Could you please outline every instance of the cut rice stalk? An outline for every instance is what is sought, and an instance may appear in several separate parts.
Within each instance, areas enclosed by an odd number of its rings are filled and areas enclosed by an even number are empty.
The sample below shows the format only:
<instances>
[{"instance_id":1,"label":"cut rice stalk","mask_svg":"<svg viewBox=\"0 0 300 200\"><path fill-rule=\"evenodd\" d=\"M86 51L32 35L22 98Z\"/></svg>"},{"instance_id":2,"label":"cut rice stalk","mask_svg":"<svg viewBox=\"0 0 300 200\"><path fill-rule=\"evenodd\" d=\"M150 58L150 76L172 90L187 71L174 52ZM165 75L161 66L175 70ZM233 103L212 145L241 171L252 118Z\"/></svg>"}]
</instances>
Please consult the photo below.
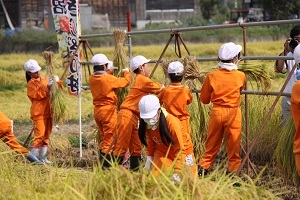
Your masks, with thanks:
<instances>
[{"instance_id":1,"label":"cut rice stalk","mask_svg":"<svg viewBox=\"0 0 300 200\"><path fill-rule=\"evenodd\" d=\"M66 118L66 107L64 95L62 88L60 87L56 81L53 81L53 83L50 89L50 97L52 113L53 123L56 124L62 123ZM48 78L52 78L55 76L53 64L54 61L53 56L53 52L49 51L44 51L42 54L47 70L47 74Z\"/></svg>"}]
</instances>

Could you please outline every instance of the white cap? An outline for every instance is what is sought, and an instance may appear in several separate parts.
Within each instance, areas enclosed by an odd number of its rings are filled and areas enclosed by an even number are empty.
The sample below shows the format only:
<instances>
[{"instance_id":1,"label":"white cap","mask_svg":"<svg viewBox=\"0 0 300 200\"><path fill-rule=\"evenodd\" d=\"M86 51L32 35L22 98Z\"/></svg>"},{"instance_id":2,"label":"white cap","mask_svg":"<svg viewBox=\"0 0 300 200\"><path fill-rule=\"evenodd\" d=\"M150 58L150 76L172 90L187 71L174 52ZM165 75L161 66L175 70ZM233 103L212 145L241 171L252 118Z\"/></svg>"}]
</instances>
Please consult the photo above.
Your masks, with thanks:
<instances>
[{"instance_id":1,"label":"white cap","mask_svg":"<svg viewBox=\"0 0 300 200\"><path fill-rule=\"evenodd\" d=\"M108 63L111 62L104 54L97 54L92 57L92 61L90 61L94 64L92 65L103 65Z\"/></svg>"},{"instance_id":2,"label":"white cap","mask_svg":"<svg viewBox=\"0 0 300 200\"><path fill-rule=\"evenodd\" d=\"M168 73L173 73L178 74L183 72L184 68L182 63L178 61L174 61L174 62L169 63L168 69Z\"/></svg>"},{"instance_id":3,"label":"white cap","mask_svg":"<svg viewBox=\"0 0 300 200\"><path fill-rule=\"evenodd\" d=\"M109 70L113 68L113 62L112 61L108 61L108 66L107 67Z\"/></svg>"},{"instance_id":4,"label":"white cap","mask_svg":"<svg viewBox=\"0 0 300 200\"><path fill-rule=\"evenodd\" d=\"M24 65L24 70L28 72L33 73L37 72L41 70L41 68L37 62L36 60L31 59L27 61Z\"/></svg>"},{"instance_id":5,"label":"white cap","mask_svg":"<svg viewBox=\"0 0 300 200\"><path fill-rule=\"evenodd\" d=\"M143 56L139 55L137 56L135 56L130 62L130 69L133 71L139 67L140 66L144 64L149 62L150 60L151 59L147 59Z\"/></svg>"},{"instance_id":6,"label":"white cap","mask_svg":"<svg viewBox=\"0 0 300 200\"><path fill-rule=\"evenodd\" d=\"M154 95L148 95L144 96L140 99L139 104L140 117L144 119L148 119L152 118L156 115L158 110L160 107L160 103L158 98Z\"/></svg>"},{"instance_id":7,"label":"white cap","mask_svg":"<svg viewBox=\"0 0 300 200\"><path fill-rule=\"evenodd\" d=\"M231 42L227 43L224 43L220 48L218 52L218 57L222 60L230 60L234 58L234 57L238 55L238 53L242 50L242 46L241 45L237 45Z\"/></svg>"},{"instance_id":8,"label":"white cap","mask_svg":"<svg viewBox=\"0 0 300 200\"><path fill-rule=\"evenodd\" d=\"M300 45L298 44L294 50L293 57L294 55L294 59L296 63L300 63Z\"/></svg>"}]
</instances>

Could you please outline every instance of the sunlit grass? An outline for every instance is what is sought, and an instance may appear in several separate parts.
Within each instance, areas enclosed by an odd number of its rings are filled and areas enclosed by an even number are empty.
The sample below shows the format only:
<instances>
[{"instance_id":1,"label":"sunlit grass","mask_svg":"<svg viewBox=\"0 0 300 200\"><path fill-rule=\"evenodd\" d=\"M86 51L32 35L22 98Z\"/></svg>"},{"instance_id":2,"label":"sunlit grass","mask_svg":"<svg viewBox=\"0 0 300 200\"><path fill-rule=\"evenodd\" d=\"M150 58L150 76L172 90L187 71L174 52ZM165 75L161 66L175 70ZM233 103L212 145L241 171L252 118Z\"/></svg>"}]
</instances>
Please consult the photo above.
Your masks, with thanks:
<instances>
[{"instance_id":1,"label":"sunlit grass","mask_svg":"<svg viewBox=\"0 0 300 200\"><path fill-rule=\"evenodd\" d=\"M35 166L27 163L22 156L18 156L0 144L1 153L0 155L1 167L0 174L1 178L0 199L60 199L158 199L240 199L279 199L280 190L267 190L268 185L259 187L256 186L257 182L245 176L244 178L234 177L225 174L223 170L217 169L211 174L201 179L196 179L187 175L182 175L182 181L174 184L168 174L156 178L141 169L139 172L132 172L122 167L114 165L110 170L103 171L99 166L95 165L92 170L82 170L74 167L64 168L60 168L56 166ZM236 182L241 183L240 187L232 186Z\"/></svg>"},{"instance_id":2,"label":"sunlit grass","mask_svg":"<svg viewBox=\"0 0 300 200\"><path fill-rule=\"evenodd\" d=\"M6 178L0 179L0 199L137 199L276 199L280 193L277 189L271 190L268 184L257 187L259 178L253 180L246 176L230 178L224 172L226 168L218 168L207 178L195 180L185 176L180 184L175 186L169 180L164 178L157 180L143 172L139 173L132 173L119 167L114 167L109 171L102 171L97 165L91 170L80 170L76 168L48 167L43 168L29 165L23 159L11 152L1 144L4 150L0 155L1 167L0 176ZM0 71L0 110L15 121L15 127L20 123L28 123L31 127L30 110L31 104L26 94L26 86L25 73L22 65L30 58L36 59L42 67L42 76L46 75L45 65L40 54L1 54L0 58L1 62ZM278 142L280 107L280 100L266 125L249 158L263 163L270 161ZM189 107L191 118L192 137L195 149L195 155L198 159L203 152L210 105L201 105L204 115L199 115L199 106L196 94L193 94L193 102ZM275 99L275 96L267 96L249 95L249 133L248 138L249 145L255 137L264 119ZM276 56L282 51L282 41L264 42L248 43L247 48L247 56ZM217 52L222 43L216 44L187 44L191 54L197 57L217 57ZM88 121L93 121L93 108L91 92L89 90L81 92L81 119ZM148 46L133 46L133 56L141 54L150 59L157 60L166 44ZM270 91L279 91L285 79L285 75L272 74L274 61L247 61L247 64L256 65L264 64L271 74L272 84ZM66 95L66 102L68 113L67 122L78 122L79 114L79 100L75 97ZM112 60L115 47L93 47L93 53L104 53ZM207 73L217 68L217 62L200 62L201 71ZM64 147L63 139L52 135L52 146L58 146L60 150L69 147ZM175 58L174 45L170 44L162 59ZM155 72L153 80L163 82L164 76L160 65ZM60 77L65 69L61 68L59 55L55 53L57 73ZM83 84L87 85L88 75L87 66L83 66ZM246 142L245 131L245 120L243 120L243 135L242 146L244 147ZM257 90L255 84L248 83L248 90ZM236 181L241 182L242 186L237 188L232 186ZM244 97L241 107L244 113ZM187 55L182 47L182 56ZM151 63L149 67L153 69L155 64ZM65 87L64 92L68 93Z\"/></svg>"}]
</instances>

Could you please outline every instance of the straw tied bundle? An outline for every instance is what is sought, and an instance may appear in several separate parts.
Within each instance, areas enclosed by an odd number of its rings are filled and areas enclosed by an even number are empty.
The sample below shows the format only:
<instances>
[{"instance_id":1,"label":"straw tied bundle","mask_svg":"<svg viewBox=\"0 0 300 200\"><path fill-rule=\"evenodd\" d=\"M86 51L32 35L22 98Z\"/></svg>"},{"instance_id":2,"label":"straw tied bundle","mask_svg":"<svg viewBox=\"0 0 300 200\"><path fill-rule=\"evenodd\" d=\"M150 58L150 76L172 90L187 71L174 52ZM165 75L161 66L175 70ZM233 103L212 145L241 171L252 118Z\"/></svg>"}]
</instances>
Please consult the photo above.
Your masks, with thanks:
<instances>
[{"instance_id":1,"label":"straw tied bundle","mask_svg":"<svg viewBox=\"0 0 300 200\"><path fill-rule=\"evenodd\" d=\"M183 76L183 83L184 85L188 85L190 88L194 89L200 85L196 83L195 84L194 80L198 80L201 86L202 82L203 83L205 76L201 71L198 65L198 62L196 58L188 55L188 56L185 57L178 60L179 61L183 64L184 68L184 70L182 74ZM166 86L169 82L168 75L168 67L171 62L176 61L175 59L171 60L164 60L161 64L162 67L164 72L165 78L165 84Z\"/></svg>"},{"instance_id":2,"label":"straw tied bundle","mask_svg":"<svg viewBox=\"0 0 300 200\"><path fill-rule=\"evenodd\" d=\"M60 123L64 121L66 117L66 105L64 99L64 94L62 89L55 80L53 83L50 89L50 97L52 113L53 121L55 123ZM53 52L49 51L46 51L42 53L43 58L46 65L47 70L47 74L48 78L52 78L55 76L54 72L53 63L54 59L53 58Z\"/></svg>"},{"instance_id":3,"label":"straw tied bundle","mask_svg":"<svg viewBox=\"0 0 300 200\"><path fill-rule=\"evenodd\" d=\"M114 39L115 43L115 50L113 60L114 66L117 67L117 71L116 69L114 73L118 77L122 76L122 69L128 67L129 63L129 58L125 52L123 46L124 48L124 41L126 37L126 31L118 29L114 29L113 32ZM129 88L125 87L127 88L123 88L117 89L117 99L118 97L117 107L119 108L124 99L127 95L129 90Z\"/></svg>"}]
</instances>

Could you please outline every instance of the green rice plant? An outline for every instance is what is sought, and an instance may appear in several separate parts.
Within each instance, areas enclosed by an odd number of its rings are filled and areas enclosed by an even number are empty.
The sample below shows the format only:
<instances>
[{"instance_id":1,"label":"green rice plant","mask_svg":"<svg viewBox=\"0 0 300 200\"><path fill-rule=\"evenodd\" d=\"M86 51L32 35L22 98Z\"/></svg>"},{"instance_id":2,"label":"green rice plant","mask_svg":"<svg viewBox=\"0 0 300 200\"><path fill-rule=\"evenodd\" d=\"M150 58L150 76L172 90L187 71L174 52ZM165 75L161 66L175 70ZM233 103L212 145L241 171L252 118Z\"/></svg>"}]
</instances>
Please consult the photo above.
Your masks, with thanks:
<instances>
[{"instance_id":1,"label":"green rice plant","mask_svg":"<svg viewBox=\"0 0 300 200\"><path fill-rule=\"evenodd\" d=\"M70 145L73 147L78 147L79 149L80 145L80 139L78 135L71 135L68 137ZM88 141L87 136L86 138L83 134L82 136L82 147L87 148L88 144Z\"/></svg>"},{"instance_id":2,"label":"green rice plant","mask_svg":"<svg viewBox=\"0 0 300 200\"><path fill-rule=\"evenodd\" d=\"M294 184L300 184L300 179L297 173L295 161L295 156L293 152L293 143L296 131L295 130L294 124L292 119L291 118L283 128L283 131L280 133L279 138L278 144L274 152L273 157L274 162L277 167L280 174L284 175L286 181L290 182Z\"/></svg>"},{"instance_id":3,"label":"green rice plant","mask_svg":"<svg viewBox=\"0 0 300 200\"><path fill-rule=\"evenodd\" d=\"M250 78L250 84L252 84L251 80L255 82L253 83L256 84L258 90L259 89L261 88L263 91L268 92L271 87L271 81L270 76L267 70L265 65L261 65L255 66L244 64L240 64L238 70L244 72L247 76L247 78Z\"/></svg>"},{"instance_id":4,"label":"green rice plant","mask_svg":"<svg viewBox=\"0 0 300 200\"><path fill-rule=\"evenodd\" d=\"M242 126L243 130L242 144L246 150L245 146L247 141L249 145L253 142L254 138L257 137L258 130L262 127L261 126L275 99L275 96L270 96L248 95L248 136L246 137L245 105L245 101L242 101L241 108L242 110L243 122ZM265 126L253 149L251 152L250 157L251 160L255 160L257 164L265 164L271 161L272 156L278 142L278 138L280 121L280 107L276 106L274 110Z\"/></svg>"}]
</instances>

